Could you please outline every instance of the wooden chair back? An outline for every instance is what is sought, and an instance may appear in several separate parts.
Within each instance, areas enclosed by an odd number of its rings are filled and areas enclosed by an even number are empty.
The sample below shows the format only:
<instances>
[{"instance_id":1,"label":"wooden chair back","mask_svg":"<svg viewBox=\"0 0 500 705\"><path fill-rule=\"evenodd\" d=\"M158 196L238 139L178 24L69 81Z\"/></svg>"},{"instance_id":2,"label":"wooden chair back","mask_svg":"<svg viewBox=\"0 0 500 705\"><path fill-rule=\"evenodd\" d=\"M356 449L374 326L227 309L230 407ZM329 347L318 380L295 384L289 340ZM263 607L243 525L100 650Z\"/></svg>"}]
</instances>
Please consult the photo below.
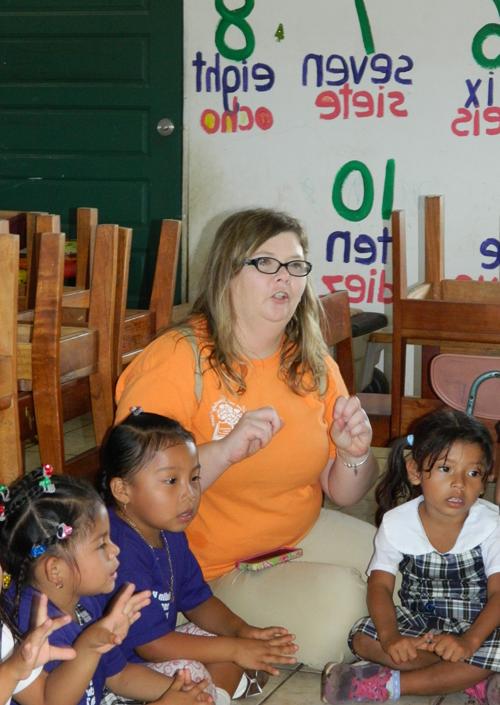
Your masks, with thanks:
<instances>
[{"instance_id":1,"label":"wooden chair back","mask_svg":"<svg viewBox=\"0 0 500 705\"><path fill-rule=\"evenodd\" d=\"M91 476L98 466L98 448L114 417L113 390L113 344L118 254L118 225L101 225L96 232L92 281L89 289L75 290L68 296L63 296L64 256L64 235L60 233L43 233L35 237L39 240L38 275L36 303L31 331L24 330L24 347L31 347L31 371L20 370L20 375L30 378L39 444L41 461L52 464L57 472L68 472L72 474ZM97 448L71 460L65 460L63 426L64 412L62 384L88 377L93 421ZM88 311L85 326L63 326L63 313L67 308ZM30 323L24 323L24 329L29 328Z\"/></svg>"},{"instance_id":2,"label":"wooden chair back","mask_svg":"<svg viewBox=\"0 0 500 705\"><path fill-rule=\"evenodd\" d=\"M126 309L123 334L121 365L126 366L171 322L176 280L176 275L181 233L181 221L164 219L162 222L158 247L155 271L149 309L144 310L136 309Z\"/></svg>"},{"instance_id":3,"label":"wooden chair back","mask_svg":"<svg viewBox=\"0 0 500 705\"><path fill-rule=\"evenodd\" d=\"M349 393L354 395L355 387L354 358L353 352L351 318L347 291L334 291L319 298L324 314L324 320L323 333L326 344L332 351L334 348L334 355Z\"/></svg>"},{"instance_id":4,"label":"wooden chair back","mask_svg":"<svg viewBox=\"0 0 500 705\"><path fill-rule=\"evenodd\" d=\"M8 484L18 478L23 471L17 398L16 356L17 346L17 309L19 258L19 235L0 232L0 277L2 283L0 287L0 319L2 323L2 334L0 338L0 484Z\"/></svg>"},{"instance_id":5,"label":"wooden chair back","mask_svg":"<svg viewBox=\"0 0 500 705\"><path fill-rule=\"evenodd\" d=\"M426 280L410 287L407 281L405 229L404 214L399 211L393 212L391 219L393 258L393 322L392 345L392 412L391 431L393 438L406 432L409 424L413 419L439 406L441 402L433 395L429 394L428 365L431 358L441 350L451 352L494 348L500 351L500 284L488 282L446 280L444 276L444 250L443 217L444 205L442 196L427 196L425 200L425 226ZM423 396L417 398L405 397L406 349L408 344L420 345L431 352L424 358L423 371L424 376Z\"/></svg>"},{"instance_id":6,"label":"wooden chair back","mask_svg":"<svg viewBox=\"0 0 500 705\"><path fill-rule=\"evenodd\" d=\"M323 334L328 347L336 349L335 357L349 393L355 394L355 375L353 351L351 315L347 291L334 291L319 298L325 315L325 322L323 328ZM373 432L372 445L380 447L388 445L390 438L390 395L384 394L359 392L357 395L370 420Z\"/></svg>"}]
</instances>

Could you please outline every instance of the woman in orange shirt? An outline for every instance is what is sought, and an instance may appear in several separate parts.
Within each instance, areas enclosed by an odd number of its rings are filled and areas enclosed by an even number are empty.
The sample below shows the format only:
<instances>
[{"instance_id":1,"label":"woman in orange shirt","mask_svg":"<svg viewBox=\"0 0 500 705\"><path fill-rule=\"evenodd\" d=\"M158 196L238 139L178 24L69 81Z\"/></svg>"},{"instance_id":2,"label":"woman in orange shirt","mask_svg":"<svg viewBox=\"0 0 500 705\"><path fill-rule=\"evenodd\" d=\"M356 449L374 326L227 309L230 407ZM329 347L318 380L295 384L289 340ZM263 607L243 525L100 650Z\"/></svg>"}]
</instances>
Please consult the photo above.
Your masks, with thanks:
<instances>
[{"instance_id":1,"label":"woman in orange shirt","mask_svg":"<svg viewBox=\"0 0 500 705\"><path fill-rule=\"evenodd\" d=\"M364 495L376 476L377 466L370 450L372 433L369 421L356 397L349 397L337 366L328 353L320 329L320 307L308 276L312 268L307 259L307 239L298 221L274 210L258 209L238 212L226 219L218 229L189 320L158 338L125 370L117 385L118 419L124 419L132 405L176 419L193 433L199 447L203 495L199 511L188 530L189 543L216 595L252 624L281 623L297 636L300 660L316 668L349 655L346 639L351 623L366 611L364 572L372 551L373 527L336 511L321 509L323 491L336 505L353 505ZM250 575L235 569L236 561L283 546L300 546L304 552L301 559Z\"/></svg>"}]
</instances>

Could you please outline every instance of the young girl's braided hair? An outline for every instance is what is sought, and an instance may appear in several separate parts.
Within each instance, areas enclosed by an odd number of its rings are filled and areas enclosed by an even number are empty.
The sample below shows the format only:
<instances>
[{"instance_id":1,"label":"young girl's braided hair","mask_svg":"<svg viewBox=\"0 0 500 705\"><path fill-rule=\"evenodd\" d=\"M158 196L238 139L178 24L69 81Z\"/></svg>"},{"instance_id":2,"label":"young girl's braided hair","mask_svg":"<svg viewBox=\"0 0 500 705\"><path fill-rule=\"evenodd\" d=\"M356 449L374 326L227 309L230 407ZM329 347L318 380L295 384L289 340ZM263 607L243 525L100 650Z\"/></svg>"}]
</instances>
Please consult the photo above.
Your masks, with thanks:
<instances>
[{"instance_id":1,"label":"young girl's braided hair","mask_svg":"<svg viewBox=\"0 0 500 705\"><path fill-rule=\"evenodd\" d=\"M34 567L38 558L45 554L61 556L76 567L74 559L74 543L91 530L103 504L101 498L89 483L63 475L54 475L51 466L46 465L29 473L10 486L8 500L3 503L2 519L0 523L0 544L2 548L2 564L15 584L15 597L7 601L3 592L2 597L3 608L15 618L18 610L22 589L32 581Z\"/></svg>"},{"instance_id":2,"label":"young girl's braided hair","mask_svg":"<svg viewBox=\"0 0 500 705\"><path fill-rule=\"evenodd\" d=\"M460 411L447 408L442 408L428 414L418 420L412 425L410 434L397 440L393 445L387 463L387 469L377 486L375 493L378 506L375 518L378 527L385 512L402 503L421 495L421 486L411 484L406 470L406 460L410 455L415 462L419 473L430 471L434 464L443 453L447 454L454 442L476 444L482 449L484 466L483 483L493 467L493 443L489 432L479 420Z\"/></svg>"},{"instance_id":3,"label":"young girl's braided hair","mask_svg":"<svg viewBox=\"0 0 500 705\"><path fill-rule=\"evenodd\" d=\"M143 411L140 407L133 407L130 414L119 424L110 430L103 444L101 454L101 471L99 479L99 486L102 497L109 507L116 503L110 487L111 481L114 477L130 479L148 462L156 452L170 447L195 441L194 436L179 423L171 418L157 414Z\"/></svg>"}]
</instances>

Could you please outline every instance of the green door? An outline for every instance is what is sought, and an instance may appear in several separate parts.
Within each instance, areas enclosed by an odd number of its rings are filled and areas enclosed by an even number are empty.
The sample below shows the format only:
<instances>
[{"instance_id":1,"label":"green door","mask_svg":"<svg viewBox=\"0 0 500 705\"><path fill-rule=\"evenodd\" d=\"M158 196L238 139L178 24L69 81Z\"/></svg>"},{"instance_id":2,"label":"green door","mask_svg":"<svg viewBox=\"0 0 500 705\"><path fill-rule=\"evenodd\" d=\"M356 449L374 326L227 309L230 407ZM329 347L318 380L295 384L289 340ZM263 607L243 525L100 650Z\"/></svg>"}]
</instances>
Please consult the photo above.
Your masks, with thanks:
<instances>
[{"instance_id":1,"label":"green door","mask_svg":"<svg viewBox=\"0 0 500 705\"><path fill-rule=\"evenodd\" d=\"M63 230L71 233L75 207L90 206L99 208L99 222L111 222L134 228L129 297L130 305L144 305L148 301L160 219L181 217L182 147L182 0L0 0L0 210L39 210L62 214ZM170 136L161 136L156 124L167 117L176 127Z\"/></svg>"}]
</instances>

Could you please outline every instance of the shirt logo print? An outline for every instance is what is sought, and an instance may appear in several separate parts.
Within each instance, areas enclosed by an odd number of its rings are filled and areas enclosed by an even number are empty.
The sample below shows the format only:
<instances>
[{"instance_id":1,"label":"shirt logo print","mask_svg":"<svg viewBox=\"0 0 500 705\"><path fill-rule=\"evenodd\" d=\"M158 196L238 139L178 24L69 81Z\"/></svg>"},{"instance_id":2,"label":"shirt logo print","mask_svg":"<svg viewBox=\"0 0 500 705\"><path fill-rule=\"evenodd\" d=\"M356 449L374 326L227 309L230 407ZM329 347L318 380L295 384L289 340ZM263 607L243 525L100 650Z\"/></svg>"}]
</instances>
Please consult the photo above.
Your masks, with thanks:
<instances>
[{"instance_id":1,"label":"shirt logo print","mask_svg":"<svg viewBox=\"0 0 500 705\"><path fill-rule=\"evenodd\" d=\"M236 425L246 409L223 397L212 405L210 413L210 419L213 429L212 440L220 440L230 433Z\"/></svg>"}]
</instances>

